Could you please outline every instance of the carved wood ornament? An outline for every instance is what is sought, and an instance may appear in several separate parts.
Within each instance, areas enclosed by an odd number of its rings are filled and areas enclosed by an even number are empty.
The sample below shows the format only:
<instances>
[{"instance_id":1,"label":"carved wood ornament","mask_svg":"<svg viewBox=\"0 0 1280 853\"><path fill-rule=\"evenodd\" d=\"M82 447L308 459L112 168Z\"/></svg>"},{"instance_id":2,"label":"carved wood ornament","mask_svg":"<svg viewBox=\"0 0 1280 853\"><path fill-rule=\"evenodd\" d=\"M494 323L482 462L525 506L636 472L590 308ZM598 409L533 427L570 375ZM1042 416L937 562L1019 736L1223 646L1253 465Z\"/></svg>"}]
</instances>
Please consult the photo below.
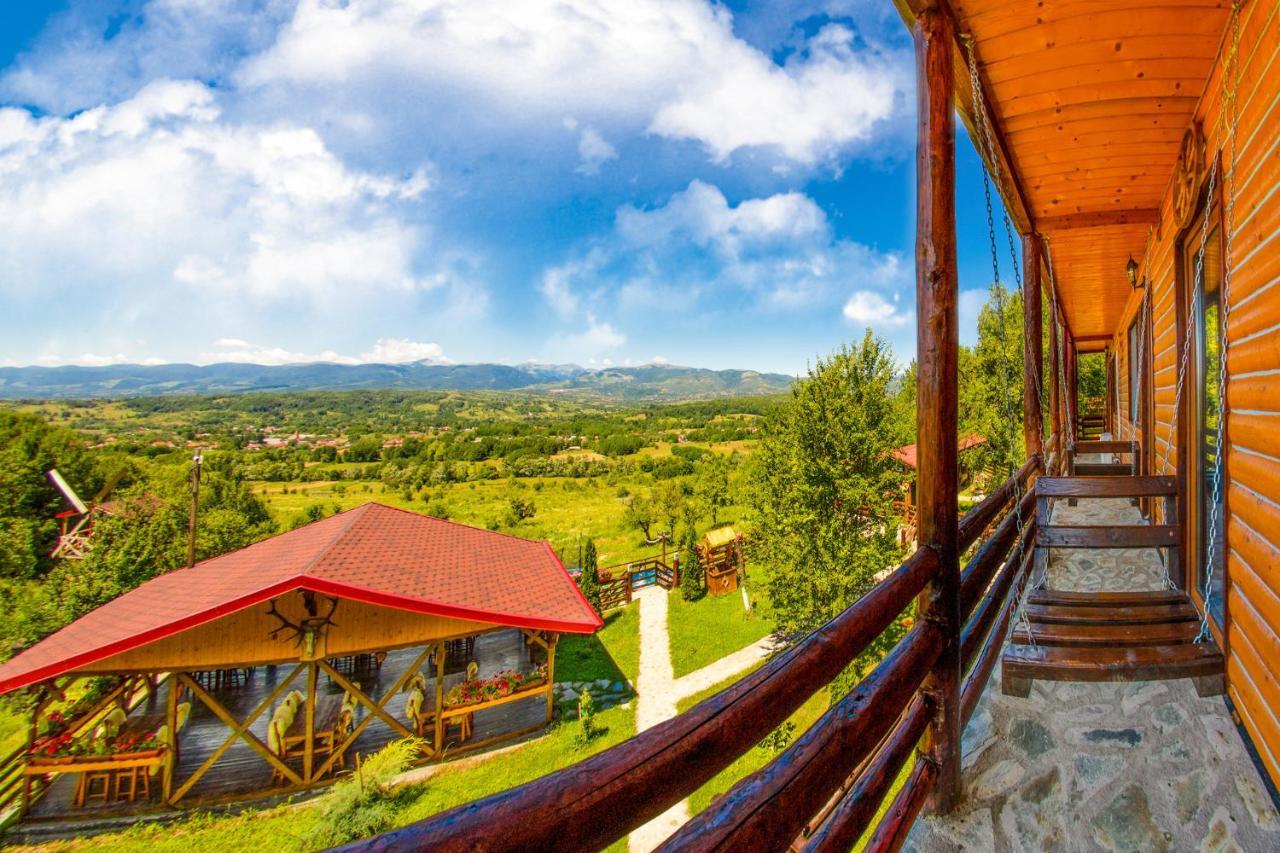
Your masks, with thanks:
<instances>
[{"instance_id":1,"label":"carved wood ornament","mask_svg":"<svg viewBox=\"0 0 1280 853\"><path fill-rule=\"evenodd\" d=\"M1179 158L1175 170L1174 202L1173 207L1175 223L1179 229L1187 227L1190 223L1196 209L1200 179L1203 172L1205 142L1199 121L1193 121L1184 134L1180 148Z\"/></svg>"},{"instance_id":2,"label":"carved wood ornament","mask_svg":"<svg viewBox=\"0 0 1280 853\"><path fill-rule=\"evenodd\" d=\"M288 639L293 639L300 650L302 660L313 660L324 656L324 635L328 627L336 625L332 617L338 606L340 598L325 596L330 606L327 613L320 616L316 593L309 590L300 590L307 616L299 622L292 621L277 609L277 601L272 599L267 613L280 621L280 626L270 632L271 639L275 639L283 632L287 631L291 632Z\"/></svg>"}]
</instances>

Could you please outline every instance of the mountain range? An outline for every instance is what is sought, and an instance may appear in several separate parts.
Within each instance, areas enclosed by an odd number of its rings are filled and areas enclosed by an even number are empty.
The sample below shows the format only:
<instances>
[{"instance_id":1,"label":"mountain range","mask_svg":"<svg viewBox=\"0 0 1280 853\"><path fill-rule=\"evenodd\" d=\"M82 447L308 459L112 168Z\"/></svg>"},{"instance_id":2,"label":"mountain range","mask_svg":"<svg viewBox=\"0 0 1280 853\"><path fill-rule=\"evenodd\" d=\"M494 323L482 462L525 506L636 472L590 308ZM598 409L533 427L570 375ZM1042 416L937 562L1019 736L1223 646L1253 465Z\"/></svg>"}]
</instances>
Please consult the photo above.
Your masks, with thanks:
<instances>
[{"instance_id":1,"label":"mountain range","mask_svg":"<svg viewBox=\"0 0 1280 853\"><path fill-rule=\"evenodd\" d=\"M342 390L367 389L476 390L516 390L534 393L569 393L619 400L687 399L781 393L789 389L795 377L749 370L716 370L668 365L590 369L574 365L443 364L424 361L411 363L346 365L331 363L264 365L243 363L82 366L45 366L0 367L0 399L36 399L218 394L257 391Z\"/></svg>"}]
</instances>

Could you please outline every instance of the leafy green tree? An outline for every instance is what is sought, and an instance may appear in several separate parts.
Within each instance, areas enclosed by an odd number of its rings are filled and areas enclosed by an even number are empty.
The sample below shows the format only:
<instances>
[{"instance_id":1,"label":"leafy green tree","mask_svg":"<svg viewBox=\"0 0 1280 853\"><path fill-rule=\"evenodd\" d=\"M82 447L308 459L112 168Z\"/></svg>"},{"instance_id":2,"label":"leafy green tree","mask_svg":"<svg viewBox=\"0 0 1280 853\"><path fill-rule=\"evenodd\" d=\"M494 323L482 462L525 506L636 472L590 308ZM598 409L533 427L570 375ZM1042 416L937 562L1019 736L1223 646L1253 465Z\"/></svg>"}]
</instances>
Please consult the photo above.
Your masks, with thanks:
<instances>
[{"instance_id":1,"label":"leafy green tree","mask_svg":"<svg viewBox=\"0 0 1280 853\"><path fill-rule=\"evenodd\" d=\"M601 589L598 571L598 559L597 550L593 540L587 539L584 549L579 581L581 591L588 602L597 613L601 613Z\"/></svg>"},{"instance_id":2,"label":"leafy green tree","mask_svg":"<svg viewBox=\"0 0 1280 853\"><path fill-rule=\"evenodd\" d=\"M754 534L760 561L773 567L766 585L782 630L788 633L809 632L840 612L874 585L874 575L897 563L902 555L896 541L891 502L902 494L903 475L890 456L896 442L885 429L892 416L893 359L889 345L868 331L861 343L820 361L793 389L788 403L766 419L753 463L748 497L754 516Z\"/></svg>"},{"instance_id":3,"label":"leafy green tree","mask_svg":"<svg viewBox=\"0 0 1280 853\"><path fill-rule=\"evenodd\" d=\"M973 352L973 374L976 381L962 381L961 408L961 437L967 432L976 432L986 439L987 445L975 456L1002 481L1022 463L1025 455L1022 434L1021 404L1023 389L1023 324L1021 295L1007 290L1002 284L992 284L988 301L978 313L978 340Z\"/></svg>"},{"instance_id":4,"label":"leafy green tree","mask_svg":"<svg viewBox=\"0 0 1280 853\"><path fill-rule=\"evenodd\" d=\"M649 494L637 492L627 499L624 518L627 525L639 529L647 543L656 541L652 533L652 528L655 523L657 510L654 502Z\"/></svg>"},{"instance_id":5,"label":"leafy green tree","mask_svg":"<svg viewBox=\"0 0 1280 853\"><path fill-rule=\"evenodd\" d=\"M700 465L699 476L695 492L700 502L707 509L712 525L718 524L720 511L731 503L729 476L731 463L727 457L715 454Z\"/></svg>"},{"instance_id":6,"label":"leafy green tree","mask_svg":"<svg viewBox=\"0 0 1280 853\"><path fill-rule=\"evenodd\" d=\"M690 527L686 531L685 538L681 548L681 575L680 582L682 598L686 601L692 601L701 598L705 593L705 576L700 555L697 548L697 535L694 529Z\"/></svg>"}]
</instances>

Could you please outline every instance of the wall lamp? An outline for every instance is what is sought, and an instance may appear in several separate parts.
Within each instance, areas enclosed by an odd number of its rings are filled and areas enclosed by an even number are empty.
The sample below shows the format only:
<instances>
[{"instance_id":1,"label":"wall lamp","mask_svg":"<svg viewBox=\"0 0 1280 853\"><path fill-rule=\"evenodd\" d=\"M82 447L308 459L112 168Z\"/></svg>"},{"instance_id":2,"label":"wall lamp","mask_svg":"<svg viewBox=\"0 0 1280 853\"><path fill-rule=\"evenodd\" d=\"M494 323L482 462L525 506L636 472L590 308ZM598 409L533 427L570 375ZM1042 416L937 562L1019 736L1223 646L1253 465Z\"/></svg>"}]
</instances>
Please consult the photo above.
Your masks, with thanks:
<instances>
[{"instance_id":1,"label":"wall lamp","mask_svg":"<svg viewBox=\"0 0 1280 853\"><path fill-rule=\"evenodd\" d=\"M1126 264L1125 269L1126 276L1133 290L1144 289L1146 284L1145 277L1140 284L1137 275L1139 267L1138 263L1130 256Z\"/></svg>"}]
</instances>

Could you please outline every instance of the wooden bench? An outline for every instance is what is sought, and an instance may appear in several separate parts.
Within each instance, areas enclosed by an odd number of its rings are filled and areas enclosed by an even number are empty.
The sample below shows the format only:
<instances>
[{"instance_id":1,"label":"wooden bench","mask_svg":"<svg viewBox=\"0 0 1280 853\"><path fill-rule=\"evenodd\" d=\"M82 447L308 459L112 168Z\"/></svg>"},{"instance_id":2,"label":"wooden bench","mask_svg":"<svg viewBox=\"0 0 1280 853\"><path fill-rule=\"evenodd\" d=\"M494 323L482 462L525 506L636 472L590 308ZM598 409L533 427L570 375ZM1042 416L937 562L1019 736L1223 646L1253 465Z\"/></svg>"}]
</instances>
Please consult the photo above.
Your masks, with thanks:
<instances>
[{"instance_id":1,"label":"wooden bench","mask_svg":"<svg viewBox=\"0 0 1280 853\"><path fill-rule=\"evenodd\" d=\"M1005 695L1027 697L1033 679L1060 681L1136 681L1192 678L1201 697L1225 693L1223 654L1211 637L1199 643L1201 614L1183 590L1080 592L1035 590L1024 601L1026 624L1014 631L1002 657L1002 688ZM1178 575L1179 541L1176 480L1171 477L1085 477L1041 478L1036 482L1037 522L1032 578L1044 577L1051 549L1114 548L1163 548L1171 576ZM1172 524L1093 527L1050 524L1051 501L1056 498L1150 498L1164 501L1164 518Z\"/></svg>"}]
</instances>

